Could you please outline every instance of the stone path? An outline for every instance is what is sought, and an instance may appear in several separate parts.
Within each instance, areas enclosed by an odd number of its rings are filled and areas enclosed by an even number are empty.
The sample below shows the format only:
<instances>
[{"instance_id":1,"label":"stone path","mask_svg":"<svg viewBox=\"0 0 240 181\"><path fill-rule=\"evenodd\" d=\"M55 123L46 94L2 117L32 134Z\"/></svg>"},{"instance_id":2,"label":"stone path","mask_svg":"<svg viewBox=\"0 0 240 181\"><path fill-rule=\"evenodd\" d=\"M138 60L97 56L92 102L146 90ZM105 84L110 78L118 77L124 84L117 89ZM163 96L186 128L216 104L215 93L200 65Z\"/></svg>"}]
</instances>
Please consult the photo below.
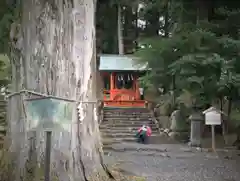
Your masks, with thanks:
<instances>
[{"instance_id":1,"label":"stone path","mask_svg":"<svg viewBox=\"0 0 240 181\"><path fill-rule=\"evenodd\" d=\"M215 153L210 153L205 150L204 151L189 148L187 145L173 144L163 145L143 145L135 143L123 143L112 145L112 150L105 156L105 160L110 164L119 162L118 167L125 172L131 174L139 176L144 176L149 181L240 181L240 166L239 168L240 158L239 153L235 151L218 150L217 154Z\"/></svg>"}]
</instances>

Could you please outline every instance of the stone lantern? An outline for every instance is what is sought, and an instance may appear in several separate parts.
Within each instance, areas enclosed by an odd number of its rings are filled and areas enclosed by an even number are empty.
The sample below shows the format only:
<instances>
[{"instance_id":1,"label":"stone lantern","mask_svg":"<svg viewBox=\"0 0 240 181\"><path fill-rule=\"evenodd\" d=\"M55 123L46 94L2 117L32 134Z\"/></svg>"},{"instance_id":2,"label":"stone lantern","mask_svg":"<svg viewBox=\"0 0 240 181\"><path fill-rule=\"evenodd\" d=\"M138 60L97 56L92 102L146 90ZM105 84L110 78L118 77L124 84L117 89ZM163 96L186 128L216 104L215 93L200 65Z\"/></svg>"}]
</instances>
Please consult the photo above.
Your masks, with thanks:
<instances>
[{"instance_id":1,"label":"stone lantern","mask_svg":"<svg viewBox=\"0 0 240 181\"><path fill-rule=\"evenodd\" d=\"M190 139L189 145L195 147L201 147L201 140L202 130L201 132L202 128L202 123L204 119L203 115L200 113L196 113L198 112L194 113L189 117L189 118L191 122L191 126Z\"/></svg>"}]
</instances>

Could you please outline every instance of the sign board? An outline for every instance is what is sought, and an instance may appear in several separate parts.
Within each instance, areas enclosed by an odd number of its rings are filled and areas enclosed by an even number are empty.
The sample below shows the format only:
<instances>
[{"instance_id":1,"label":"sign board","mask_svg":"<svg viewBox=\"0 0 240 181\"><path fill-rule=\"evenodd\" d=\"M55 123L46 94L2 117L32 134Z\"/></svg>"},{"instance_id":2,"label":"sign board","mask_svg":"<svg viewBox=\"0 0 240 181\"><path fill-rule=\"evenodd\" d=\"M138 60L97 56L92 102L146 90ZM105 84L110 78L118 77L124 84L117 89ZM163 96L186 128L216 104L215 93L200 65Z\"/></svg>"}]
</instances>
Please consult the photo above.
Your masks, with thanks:
<instances>
[{"instance_id":1,"label":"sign board","mask_svg":"<svg viewBox=\"0 0 240 181\"><path fill-rule=\"evenodd\" d=\"M221 125L221 114L217 112L209 112L205 114L205 124L208 125Z\"/></svg>"},{"instance_id":2,"label":"sign board","mask_svg":"<svg viewBox=\"0 0 240 181\"><path fill-rule=\"evenodd\" d=\"M203 113L205 116L205 124L208 125L221 125L222 121L221 111L220 111L213 107L212 107L208 109L203 112Z\"/></svg>"},{"instance_id":3,"label":"sign board","mask_svg":"<svg viewBox=\"0 0 240 181\"><path fill-rule=\"evenodd\" d=\"M39 130L52 131L58 129L70 132L71 128L72 118L73 103L68 101L51 98L41 98L43 99L39 99L27 100L25 103L25 108L27 116L27 129L30 130Z\"/></svg>"}]
</instances>

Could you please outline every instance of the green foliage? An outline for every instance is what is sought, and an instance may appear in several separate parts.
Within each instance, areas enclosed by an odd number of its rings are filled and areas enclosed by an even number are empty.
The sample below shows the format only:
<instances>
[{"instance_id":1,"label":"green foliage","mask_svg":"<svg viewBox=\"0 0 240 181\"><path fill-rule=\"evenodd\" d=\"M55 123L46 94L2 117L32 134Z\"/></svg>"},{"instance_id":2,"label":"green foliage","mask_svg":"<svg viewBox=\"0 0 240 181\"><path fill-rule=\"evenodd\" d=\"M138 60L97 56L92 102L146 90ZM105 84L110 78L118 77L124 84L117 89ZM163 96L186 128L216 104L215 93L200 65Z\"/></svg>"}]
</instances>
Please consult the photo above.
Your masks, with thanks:
<instances>
[{"instance_id":1,"label":"green foliage","mask_svg":"<svg viewBox=\"0 0 240 181\"><path fill-rule=\"evenodd\" d=\"M10 78L9 74L10 72L10 63L8 57L5 55L1 55L0 53L0 88L8 85Z\"/></svg>"},{"instance_id":2,"label":"green foliage","mask_svg":"<svg viewBox=\"0 0 240 181\"><path fill-rule=\"evenodd\" d=\"M0 88L4 87L9 84L10 76L10 62L7 55L9 52L9 47L10 37L11 27L12 23L18 20L19 18L19 12L20 8L18 4L15 2L18 2L14 0L10 1L2 0L0 3L0 51Z\"/></svg>"},{"instance_id":3,"label":"green foliage","mask_svg":"<svg viewBox=\"0 0 240 181\"><path fill-rule=\"evenodd\" d=\"M6 124L5 120L6 116L6 106L5 97L3 93L3 87L5 92L10 82L10 62L7 55L9 54L10 33L11 29L11 24L18 19L19 19L19 8L15 2L17 2L15 0L5 1L7 0L3 0L1 1L0 2L0 51L0 141L2 140L2 136L4 135L6 131L5 128Z\"/></svg>"},{"instance_id":4,"label":"green foliage","mask_svg":"<svg viewBox=\"0 0 240 181\"><path fill-rule=\"evenodd\" d=\"M1 16L0 23L0 53L7 53L9 48L10 34L11 28L11 24L15 21L19 19L20 15L20 9L19 4L17 4L15 0L11 1L2 0L0 3L0 18Z\"/></svg>"},{"instance_id":5,"label":"green foliage","mask_svg":"<svg viewBox=\"0 0 240 181\"><path fill-rule=\"evenodd\" d=\"M209 103L213 100L224 97L234 100L238 99L239 95L240 81L240 67L239 63L240 43L238 32L240 26L238 20L240 16L239 9L224 8L221 4L213 8L215 9L214 13L215 17L210 20L199 21L189 21L186 23L182 20L183 18L188 19L190 18L184 16L180 19L172 19L171 21L178 23L173 32L172 36L165 38L160 36L141 39L142 47L136 53L136 55L142 58L142 61L147 61L152 70L150 74L143 78L148 85L159 87L159 86L163 87L167 90L174 90L176 94L184 90L189 91L196 99L195 103L202 105ZM196 18L199 15L196 13L191 15ZM186 7L185 3L182 7ZM197 12L195 9L193 12Z\"/></svg>"},{"instance_id":6,"label":"green foliage","mask_svg":"<svg viewBox=\"0 0 240 181\"><path fill-rule=\"evenodd\" d=\"M3 55L0 55L0 146L1 148L2 141L6 132L6 106L5 97L3 93L3 89L4 87L6 91L6 89L10 81L9 70L10 69L9 64L10 66L9 62L8 57Z\"/></svg>"},{"instance_id":7,"label":"green foliage","mask_svg":"<svg viewBox=\"0 0 240 181\"><path fill-rule=\"evenodd\" d=\"M173 61L177 58L175 54L171 54L174 52L175 42L172 42L167 39L161 39L157 37L154 38L144 39L141 46L144 46L144 48L138 49L140 50L136 52L136 56L140 56L142 61L148 61L148 64L151 69L151 70L147 76L148 77L142 78L146 80L144 81L151 79L151 83L147 83L150 85L152 84L155 86L160 87L164 87L168 88L170 85L168 84L172 82L170 81L169 83L169 76L171 76L171 74L169 71L168 67L172 61ZM169 56L169 55L173 55L174 56Z\"/></svg>"}]
</instances>

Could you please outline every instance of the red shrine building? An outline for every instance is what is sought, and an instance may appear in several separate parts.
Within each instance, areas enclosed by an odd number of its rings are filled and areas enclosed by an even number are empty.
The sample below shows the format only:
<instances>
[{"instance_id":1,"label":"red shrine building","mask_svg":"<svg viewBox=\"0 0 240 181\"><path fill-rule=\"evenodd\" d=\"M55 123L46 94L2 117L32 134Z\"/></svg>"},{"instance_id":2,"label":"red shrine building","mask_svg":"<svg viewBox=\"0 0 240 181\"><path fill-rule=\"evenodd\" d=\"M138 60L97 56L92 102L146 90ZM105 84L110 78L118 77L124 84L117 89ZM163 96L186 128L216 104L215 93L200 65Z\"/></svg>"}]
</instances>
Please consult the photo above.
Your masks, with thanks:
<instances>
[{"instance_id":1,"label":"red shrine building","mask_svg":"<svg viewBox=\"0 0 240 181\"><path fill-rule=\"evenodd\" d=\"M147 70L147 64L143 65L138 62L135 58L130 56L116 55L100 55L99 66L99 70L103 81L104 87L103 93L104 95L104 107L145 107L145 102L143 94L143 90L140 86L138 81L139 77L145 74Z\"/></svg>"}]
</instances>

